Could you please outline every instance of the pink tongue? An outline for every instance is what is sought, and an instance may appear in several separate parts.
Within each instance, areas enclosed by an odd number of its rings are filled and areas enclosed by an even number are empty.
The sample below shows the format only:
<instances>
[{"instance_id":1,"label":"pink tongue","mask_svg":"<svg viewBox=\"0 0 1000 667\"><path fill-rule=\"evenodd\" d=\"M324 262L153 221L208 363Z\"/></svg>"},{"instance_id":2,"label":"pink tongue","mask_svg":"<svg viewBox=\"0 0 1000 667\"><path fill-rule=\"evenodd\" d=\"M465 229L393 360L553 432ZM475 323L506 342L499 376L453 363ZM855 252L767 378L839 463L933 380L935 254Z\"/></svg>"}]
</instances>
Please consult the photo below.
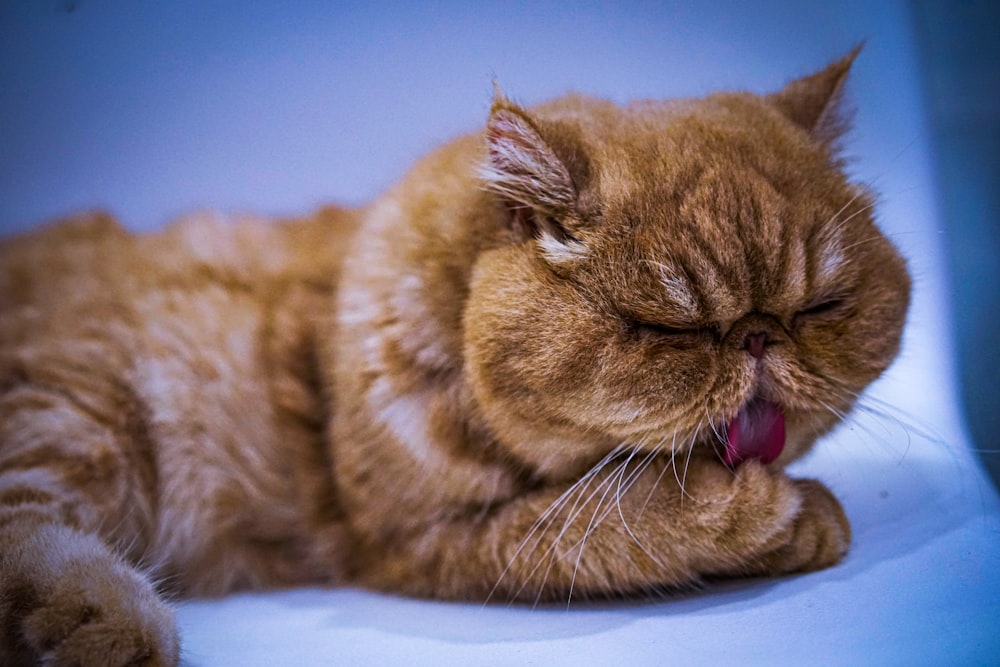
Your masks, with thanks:
<instances>
[{"instance_id":1,"label":"pink tongue","mask_svg":"<svg viewBox=\"0 0 1000 667\"><path fill-rule=\"evenodd\" d=\"M774 461L782 452L785 442L785 418L779 406L761 399L753 399L744 406L736 416L728 423L726 449L723 462L732 468L748 459L757 458L764 464Z\"/></svg>"}]
</instances>

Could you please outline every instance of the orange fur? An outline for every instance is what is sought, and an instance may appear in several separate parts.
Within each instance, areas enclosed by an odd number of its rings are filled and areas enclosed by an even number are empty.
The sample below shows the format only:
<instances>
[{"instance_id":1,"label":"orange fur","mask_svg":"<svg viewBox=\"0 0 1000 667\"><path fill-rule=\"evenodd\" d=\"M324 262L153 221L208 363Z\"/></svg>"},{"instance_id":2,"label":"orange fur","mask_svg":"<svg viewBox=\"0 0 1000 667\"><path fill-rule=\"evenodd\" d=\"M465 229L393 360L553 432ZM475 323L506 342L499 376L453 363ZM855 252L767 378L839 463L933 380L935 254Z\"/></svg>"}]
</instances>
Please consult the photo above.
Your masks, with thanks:
<instances>
[{"instance_id":1,"label":"orange fur","mask_svg":"<svg viewBox=\"0 0 1000 667\"><path fill-rule=\"evenodd\" d=\"M158 590L200 595L271 586L352 583L425 596L466 599L550 599L618 595L683 586L707 576L773 575L831 566L846 553L851 531L839 504L818 481L789 479L782 469L834 425L896 354L908 304L909 282L903 261L873 223L870 195L844 178L834 146L842 126L836 102L854 54L767 97L729 92L698 100L635 103L626 107L573 95L526 111L498 92L484 132L455 140L418 163L403 181L362 211L327 209L302 220L228 222L200 214L150 236L131 236L103 215L84 216L0 245L0 622L0 661L102 664L116 636L117 664L174 664L177 636ZM778 461L722 465L726 426L760 401L780 407L787 433Z\"/></svg>"}]
</instances>

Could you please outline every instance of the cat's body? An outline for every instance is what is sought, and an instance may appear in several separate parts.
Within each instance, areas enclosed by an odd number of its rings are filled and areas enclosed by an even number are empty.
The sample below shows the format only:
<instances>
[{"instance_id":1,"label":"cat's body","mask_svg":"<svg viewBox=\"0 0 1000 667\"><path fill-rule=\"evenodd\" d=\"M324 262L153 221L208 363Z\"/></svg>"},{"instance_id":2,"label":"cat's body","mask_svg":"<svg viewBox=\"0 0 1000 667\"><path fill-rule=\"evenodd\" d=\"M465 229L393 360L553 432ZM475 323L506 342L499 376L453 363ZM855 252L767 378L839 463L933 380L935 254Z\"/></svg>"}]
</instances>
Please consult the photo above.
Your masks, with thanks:
<instances>
[{"instance_id":1,"label":"cat's body","mask_svg":"<svg viewBox=\"0 0 1000 667\"><path fill-rule=\"evenodd\" d=\"M485 132L460 139L421 161L399 185L361 212L326 210L310 219L277 223L244 220L232 226L198 216L150 237L132 237L104 218L83 219L2 245L0 256L0 609L0 656L9 661L171 664L179 650L167 607L156 598L151 579L183 594L216 594L242 587L352 583L418 595L464 599L526 600L619 595L690 584L706 576L770 575L830 566L844 556L850 527L836 500L819 482L790 480L781 469L831 427L896 354L910 287L902 260L872 223L869 196L844 178L831 145L838 135L835 101L851 58L768 97L732 93L694 102L642 103L625 108L583 97L567 97L527 112L498 95Z\"/></svg>"}]
</instances>

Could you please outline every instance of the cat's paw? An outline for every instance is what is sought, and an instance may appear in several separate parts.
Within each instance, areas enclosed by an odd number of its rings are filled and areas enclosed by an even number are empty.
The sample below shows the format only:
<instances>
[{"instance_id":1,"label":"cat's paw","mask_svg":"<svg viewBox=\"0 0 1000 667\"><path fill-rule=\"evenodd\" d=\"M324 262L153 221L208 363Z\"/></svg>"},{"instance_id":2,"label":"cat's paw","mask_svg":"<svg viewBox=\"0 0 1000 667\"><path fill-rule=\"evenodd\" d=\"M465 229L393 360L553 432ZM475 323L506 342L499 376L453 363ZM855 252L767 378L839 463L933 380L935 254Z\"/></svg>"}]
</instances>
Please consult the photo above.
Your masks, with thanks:
<instances>
[{"instance_id":1,"label":"cat's paw","mask_svg":"<svg viewBox=\"0 0 1000 667\"><path fill-rule=\"evenodd\" d=\"M179 659L179 642L172 611L143 576L108 552L91 554L77 553L66 559L55 557L31 570L24 570L16 580L6 578L0 598L6 629L0 643L0 654L7 653L7 658L0 660L4 664L69 665L83 667L166 667L176 665Z\"/></svg>"},{"instance_id":2,"label":"cat's paw","mask_svg":"<svg viewBox=\"0 0 1000 667\"><path fill-rule=\"evenodd\" d=\"M788 573L813 571L833 566L842 560L848 551L851 539L850 525L841 504L825 486L816 480L803 479L792 481L801 498L801 506L793 522L785 532L785 539L781 545L760 557L757 563L762 573L773 575Z\"/></svg>"},{"instance_id":3,"label":"cat's paw","mask_svg":"<svg viewBox=\"0 0 1000 667\"><path fill-rule=\"evenodd\" d=\"M80 578L68 576L22 622L22 637L44 665L93 665L150 667L174 665L178 662L179 644L171 611L144 582L125 573L104 572L95 577L92 572Z\"/></svg>"},{"instance_id":4,"label":"cat's paw","mask_svg":"<svg viewBox=\"0 0 1000 667\"><path fill-rule=\"evenodd\" d=\"M815 480L791 480L782 471L755 461L747 461L734 472L720 465L704 465L696 470L693 465L688 493L691 498L695 530L713 535L710 550L699 570L709 574L729 576L775 575L821 569L833 565L842 559L850 542L850 527L842 508L829 490Z\"/></svg>"},{"instance_id":5,"label":"cat's paw","mask_svg":"<svg viewBox=\"0 0 1000 667\"><path fill-rule=\"evenodd\" d=\"M748 461L734 471L711 460L697 467L691 466L688 483L681 503L689 502L696 530L705 531L714 537L713 552L731 554L740 564L747 559L770 549L775 542L784 543L785 534L802 507L802 495L788 477L756 461Z\"/></svg>"}]
</instances>

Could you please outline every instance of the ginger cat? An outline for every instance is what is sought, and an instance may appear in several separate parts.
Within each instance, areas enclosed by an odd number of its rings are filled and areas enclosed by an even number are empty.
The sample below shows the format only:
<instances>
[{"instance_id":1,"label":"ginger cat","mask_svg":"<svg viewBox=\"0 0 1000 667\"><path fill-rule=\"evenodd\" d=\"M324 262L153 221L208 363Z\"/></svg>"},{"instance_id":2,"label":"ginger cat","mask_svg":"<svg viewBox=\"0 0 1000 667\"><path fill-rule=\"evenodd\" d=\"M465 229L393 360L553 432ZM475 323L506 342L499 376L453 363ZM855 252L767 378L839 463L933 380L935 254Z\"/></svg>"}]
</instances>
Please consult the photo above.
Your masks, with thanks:
<instances>
[{"instance_id":1,"label":"ginger cat","mask_svg":"<svg viewBox=\"0 0 1000 667\"><path fill-rule=\"evenodd\" d=\"M826 568L845 556L850 528L838 501L819 481L788 478L783 469L837 423L897 353L911 288L903 259L873 223L871 194L845 177L835 146L844 128L837 101L855 53L770 95L723 93L696 100L638 102L625 106L575 95L525 110L497 92L484 132L460 138L421 160L399 184L362 211L327 209L303 220L227 222L203 214L151 235L131 235L104 215L84 215L0 245L0 664L175 665L180 642L163 594L212 595L240 589L311 584L351 584L419 596L471 600L566 600L667 590L716 576L769 576Z\"/></svg>"}]
</instances>

